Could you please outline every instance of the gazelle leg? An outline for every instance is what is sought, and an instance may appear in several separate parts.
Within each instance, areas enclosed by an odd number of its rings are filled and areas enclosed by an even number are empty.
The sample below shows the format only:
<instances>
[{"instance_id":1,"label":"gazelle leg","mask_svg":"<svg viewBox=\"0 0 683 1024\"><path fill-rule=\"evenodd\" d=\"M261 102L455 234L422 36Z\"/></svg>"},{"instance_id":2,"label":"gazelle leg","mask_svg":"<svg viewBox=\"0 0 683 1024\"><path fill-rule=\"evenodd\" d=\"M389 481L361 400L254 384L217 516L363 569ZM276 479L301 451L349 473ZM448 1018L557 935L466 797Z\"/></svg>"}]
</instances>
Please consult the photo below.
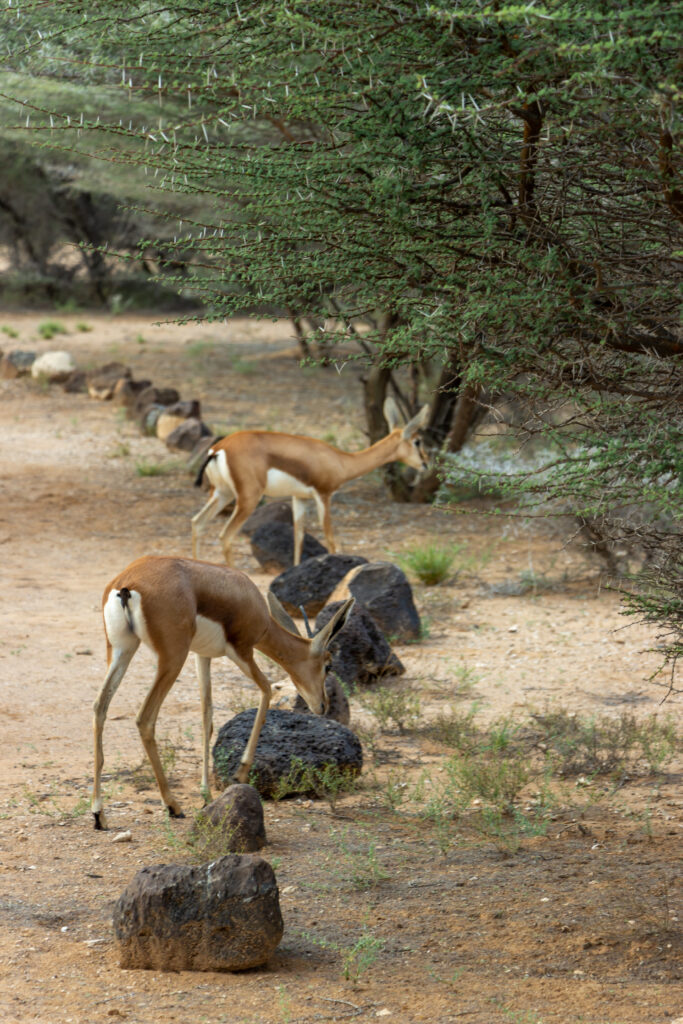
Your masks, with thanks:
<instances>
[{"instance_id":1,"label":"gazelle leg","mask_svg":"<svg viewBox=\"0 0 683 1024\"><path fill-rule=\"evenodd\" d=\"M259 495L253 500L245 501L241 499L238 500L230 518L220 531L219 537L222 544L225 560L228 565L232 565L232 542L239 532L243 524L258 505Z\"/></svg>"},{"instance_id":2,"label":"gazelle leg","mask_svg":"<svg viewBox=\"0 0 683 1024\"><path fill-rule=\"evenodd\" d=\"M209 522L219 514L222 510L232 499L231 495L215 490L211 497L201 510L191 519L192 527L192 553L194 558L199 558L199 541Z\"/></svg>"},{"instance_id":3,"label":"gazelle leg","mask_svg":"<svg viewBox=\"0 0 683 1024\"><path fill-rule=\"evenodd\" d=\"M235 775L235 781L246 784L253 761L258 740L271 701L271 685L264 673L259 669L251 653L247 657L238 659L231 654L231 658L242 670L259 688L261 692L259 704L249 739L241 758L240 766Z\"/></svg>"},{"instance_id":4,"label":"gazelle leg","mask_svg":"<svg viewBox=\"0 0 683 1024\"><path fill-rule=\"evenodd\" d=\"M301 556L303 544L304 528L305 505L302 500L292 495L293 530L294 542L294 552L293 565L299 565L301 560Z\"/></svg>"},{"instance_id":5,"label":"gazelle leg","mask_svg":"<svg viewBox=\"0 0 683 1024\"><path fill-rule=\"evenodd\" d=\"M93 726L94 734L94 776L91 807L94 818L94 826L96 830L104 830L108 828L102 808L101 783L101 774L104 762L102 737L104 724L110 704L140 643L139 639L131 632L130 642L126 647L113 649L108 643L107 650L108 668L103 685L93 706L94 714Z\"/></svg>"},{"instance_id":6,"label":"gazelle leg","mask_svg":"<svg viewBox=\"0 0 683 1024\"><path fill-rule=\"evenodd\" d=\"M316 492L314 496L316 503L320 525L324 532L328 549L332 553L337 553L337 548L333 533L332 527L330 506L331 500L331 495L320 495Z\"/></svg>"},{"instance_id":7,"label":"gazelle leg","mask_svg":"<svg viewBox=\"0 0 683 1024\"><path fill-rule=\"evenodd\" d=\"M159 711L164 700L180 673L187 655L187 647L179 653L160 653L158 662L156 679L137 716L136 721L142 742L153 770L164 806L172 817L184 817L179 804L172 795L160 758L155 736L155 727Z\"/></svg>"},{"instance_id":8,"label":"gazelle leg","mask_svg":"<svg viewBox=\"0 0 683 1024\"><path fill-rule=\"evenodd\" d=\"M196 672L199 685L202 722L202 772L201 791L205 804L211 801L211 795L209 776L209 751L210 741L213 729L213 714L210 669L211 659L195 653Z\"/></svg>"}]
</instances>

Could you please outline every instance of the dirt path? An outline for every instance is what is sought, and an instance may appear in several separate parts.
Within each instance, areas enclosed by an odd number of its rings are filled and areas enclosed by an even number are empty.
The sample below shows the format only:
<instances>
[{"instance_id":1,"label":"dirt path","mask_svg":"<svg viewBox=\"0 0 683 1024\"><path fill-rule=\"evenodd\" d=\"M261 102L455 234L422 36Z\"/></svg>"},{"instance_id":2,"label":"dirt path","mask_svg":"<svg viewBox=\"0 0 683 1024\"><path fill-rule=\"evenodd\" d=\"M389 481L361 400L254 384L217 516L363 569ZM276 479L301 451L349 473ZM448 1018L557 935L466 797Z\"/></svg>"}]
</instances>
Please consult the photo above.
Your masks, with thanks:
<instances>
[{"instance_id":1,"label":"dirt path","mask_svg":"<svg viewBox=\"0 0 683 1024\"><path fill-rule=\"evenodd\" d=\"M182 463L106 404L23 380L0 382L0 730L0 1019L4 1022L200 1021L255 1022L365 1020L631 1024L667 1022L683 1014L676 876L681 850L680 760L661 776L630 780L607 811L597 798L578 823L559 814L557 828L525 840L512 858L491 843L463 838L443 851L435 831L413 818L390 813L381 794L389 776L414 780L428 765L438 772L445 750L422 734L379 736L375 763L369 755L364 789L339 803L336 816L325 804L294 800L266 806L267 858L275 863L287 931L268 969L233 975L120 971L111 926L112 903L139 867L180 857L191 820L166 825L144 767L134 717L153 669L146 651L135 659L104 730L110 833L93 833L87 806L91 773L91 709L105 666L99 604L105 582L144 552L189 554L189 519L202 503ZM417 542L452 540L464 545L470 568L446 586L414 589L429 634L421 644L397 647L426 721L449 707L478 703L481 721L560 706L585 715L654 714L663 691L647 681L657 658L643 651L654 639L644 627L625 627L616 597L600 588L598 567L564 524L533 526L386 502L379 474L344 487L334 503L335 525L345 550L385 559ZM299 370L289 329L281 323L155 326L149 319L59 315L69 334L37 341L38 316L8 315L3 321L19 338L0 337L0 348L68 348L83 369L121 358L135 373L202 400L204 419L225 430L258 425L322 436L350 449L362 446L356 370ZM159 719L178 789L188 810L199 805L199 709L193 672L186 666ZM232 666L215 666L216 724L252 702L252 692ZM241 537L237 562L265 590L269 584ZM494 596L496 584L520 580L522 573L538 585L521 596ZM163 476L138 475L153 462L168 464ZM112 844L113 836L123 828L133 831L133 843ZM354 720L368 727L368 712L353 702ZM215 530L204 555L220 560Z\"/></svg>"}]
</instances>

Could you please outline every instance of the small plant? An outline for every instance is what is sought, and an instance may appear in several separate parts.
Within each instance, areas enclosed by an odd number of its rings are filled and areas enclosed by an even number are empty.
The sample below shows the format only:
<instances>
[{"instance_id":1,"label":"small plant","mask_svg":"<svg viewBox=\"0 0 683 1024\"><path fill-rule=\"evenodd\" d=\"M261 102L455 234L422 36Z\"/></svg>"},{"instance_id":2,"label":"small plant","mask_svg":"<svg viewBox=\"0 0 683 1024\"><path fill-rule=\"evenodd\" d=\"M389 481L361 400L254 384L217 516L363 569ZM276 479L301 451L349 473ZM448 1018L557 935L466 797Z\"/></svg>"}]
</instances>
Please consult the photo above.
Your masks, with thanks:
<instances>
[{"instance_id":1,"label":"small plant","mask_svg":"<svg viewBox=\"0 0 683 1024\"><path fill-rule=\"evenodd\" d=\"M254 362L246 360L239 356L233 356L231 359L231 367L232 371L240 375L249 376L258 372L258 368Z\"/></svg>"},{"instance_id":2,"label":"small plant","mask_svg":"<svg viewBox=\"0 0 683 1024\"><path fill-rule=\"evenodd\" d=\"M360 978L376 961L380 952L384 947L384 940L373 935L364 928L362 935L352 947L340 950L342 957L342 970L344 978L356 984Z\"/></svg>"},{"instance_id":3,"label":"small plant","mask_svg":"<svg viewBox=\"0 0 683 1024\"><path fill-rule=\"evenodd\" d=\"M59 334L64 334L68 333L66 327L60 322L51 320L47 320L42 322L38 325L37 330L40 336L45 339L48 340Z\"/></svg>"},{"instance_id":4,"label":"small plant","mask_svg":"<svg viewBox=\"0 0 683 1024\"><path fill-rule=\"evenodd\" d=\"M92 331L92 326L85 322L81 321L76 324L76 328L79 332L86 333Z\"/></svg>"},{"instance_id":5,"label":"small plant","mask_svg":"<svg viewBox=\"0 0 683 1024\"><path fill-rule=\"evenodd\" d=\"M340 873L343 877L348 878L355 889L361 891L365 891L375 888L390 877L378 860L376 845L374 841L363 844L358 843L351 845L347 831L343 831L339 841L342 869Z\"/></svg>"},{"instance_id":6,"label":"small plant","mask_svg":"<svg viewBox=\"0 0 683 1024\"><path fill-rule=\"evenodd\" d=\"M455 544L447 545L428 544L413 547L397 557L397 562L404 570L412 572L424 585L434 585L444 582L450 575L456 558L462 549L462 545Z\"/></svg>"},{"instance_id":7,"label":"small plant","mask_svg":"<svg viewBox=\"0 0 683 1024\"><path fill-rule=\"evenodd\" d=\"M341 767L335 764L329 764L319 767L304 764L301 760L293 757L288 775L279 778L272 799L279 800L294 795L308 795L327 800L333 812L339 799L344 794L352 792L356 789L356 770L349 767Z\"/></svg>"},{"instance_id":8,"label":"small plant","mask_svg":"<svg viewBox=\"0 0 683 1024\"><path fill-rule=\"evenodd\" d=\"M175 463L153 463L146 460L136 461L136 474L141 477L151 477L167 475L175 470Z\"/></svg>"},{"instance_id":9,"label":"small plant","mask_svg":"<svg viewBox=\"0 0 683 1024\"><path fill-rule=\"evenodd\" d=\"M387 687L376 687L369 691L356 694L362 705L374 715L378 722L381 731L386 732L392 727L402 734L415 729L419 724L421 712L420 701L418 695L410 690L398 689L391 689Z\"/></svg>"},{"instance_id":10,"label":"small plant","mask_svg":"<svg viewBox=\"0 0 683 1024\"><path fill-rule=\"evenodd\" d=\"M146 344L146 340L144 336L140 333L139 332L136 336L136 343L141 346Z\"/></svg>"},{"instance_id":11,"label":"small plant","mask_svg":"<svg viewBox=\"0 0 683 1024\"><path fill-rule=\"evenodd\" d=\"M441 742L462 752L472 751L479 741L479 731L474 721L478 705L473 704L468 711L464 712L451 708L439 714L425 729L426 734Z\"/></svg>"},{"instance_id":12,"label":"small plant","mask_svg":"<svg viewBox=\"0 0 683 1024\"><path fill-rule=\"evenodd\" d=\"M116 447L110 455L111 458L121 458L129 456L131 452L130 445L124 442L120 442Z\"/></svg>"},{"instance_id":13,"label":"small plant","mask_svg":"<svg viewBox=\"0 0 683 1024\"><path fill-rule=\"evenodd\" d=\"M10 338L15 338L19 337L19 332L13 328L7 325L3 325L0 329L4 334Z\"/></svg>"}]
</instances>

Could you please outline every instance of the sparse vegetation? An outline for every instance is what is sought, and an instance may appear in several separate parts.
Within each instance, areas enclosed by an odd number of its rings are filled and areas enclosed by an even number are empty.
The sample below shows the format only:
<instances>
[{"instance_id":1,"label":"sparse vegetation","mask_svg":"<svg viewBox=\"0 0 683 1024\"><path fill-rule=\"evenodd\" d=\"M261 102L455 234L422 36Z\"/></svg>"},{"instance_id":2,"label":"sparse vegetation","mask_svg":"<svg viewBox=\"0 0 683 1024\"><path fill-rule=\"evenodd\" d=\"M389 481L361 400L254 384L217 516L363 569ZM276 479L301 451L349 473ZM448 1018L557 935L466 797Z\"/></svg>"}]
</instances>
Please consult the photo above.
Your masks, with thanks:
<instances>
[{"instance_id":1,"label":"sparse vegetation","mask_svg":"<svg viewBox=\"0 0 683 1024\"><path fill-rule=\"evenodd\" d=\"M418 578L420 582L430 586L445 582L452 575L454 563L464 546L457 544L442 545L436 544L428 544L413 547L396 556L396 560L402 569L411 573Z\"/></svg>"},{"instance_id":2,"label":"sparse vegetation","mask_svg":"<svg viewBox=\"0 0 683 1024\"><path fill-rule=\"evenodd\" d=\"M49 340L59 334L64 334L68 333L66 328L61 322L52 320L47 320L40 323L37 328L39 335L44 339Z\"/></svg>"}]
</instances>

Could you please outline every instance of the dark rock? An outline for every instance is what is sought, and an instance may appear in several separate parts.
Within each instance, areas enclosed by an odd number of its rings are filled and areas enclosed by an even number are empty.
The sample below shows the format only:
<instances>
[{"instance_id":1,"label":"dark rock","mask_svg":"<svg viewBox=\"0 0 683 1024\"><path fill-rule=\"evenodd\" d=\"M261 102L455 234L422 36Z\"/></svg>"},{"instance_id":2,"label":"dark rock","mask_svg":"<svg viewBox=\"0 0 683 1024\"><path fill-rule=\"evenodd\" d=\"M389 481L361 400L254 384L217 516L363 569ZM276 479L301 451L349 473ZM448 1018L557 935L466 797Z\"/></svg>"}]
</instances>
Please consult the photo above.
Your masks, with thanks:
<instances>
[{"instance_id":1,"label":"dark rock","mask_svg":"<svg viewBox=\"0 0 683 1024\"><path fill-rule=\"evenodd\" d=\"M135 417L141 418L149 406L154 405L167 406L179 401L180 396L176 389L172 388L159 388L151 385L139 393L134 404L134 409Z\"/></svg>"},{"instance_id":2,"label":"dark rock","mask_svg":"<svg viewBox=\"0 0 683 1024\"><path fill-rule=\"evenodd\" d=\"M366 609L356 602L343 629L330 643L328 648L331 655L330 672L336 674L342 682L350 684L371 685L386 677L405 674L405 667L393 652L386 638ZM335 602L328 605L321 611L316 620L316 632L326 624L340 606L342 602Z\"/></svg>"},{"instance_id":3,"label":"dark rock","mask_svg":"<svg viewBox=\"0 0 683 1024\"><path fill-rule=\"evenodd\" d=\"M266 799L276 794L281 780L290 780L299 769L311 768L321 770L328 766L334 766L354 776L360 773L362 766L362 750L360 742L353 732L345 726L328 718L275 708L268 711L259 739L250 775L251 783ZM226 785L234 777L253 725L256 709L249 709L239 714L222 726L213 749L214 773Z\"/></svg>"},{"instance_id":4,"label":"dark rock","mask_svg":"<svg viewBox=\"0 0 683 1024\"><path fill-rule=\"evenodd\" d=\"M259 527L268 523L278 522L293 525L292 505L290 500L284 499L262 504L251 514L242 527L241 532L250 537Z\"/></svg>"},{"instance_id":5,"label":"dark rock","mask_svg":"<svg viewBox=\"0 0 683 1024\"><path fill-rule=\"evenodd\" d=\"M81 370L74 370L62 384L63 390L68 393L84 393L87 389L86 372Z\"/></svg>"},{"instance_id":6,"label":"dark rock","mask_svg":"<svg viewBox=\"0 0 683 1024\"><path fill-rule=\"evenodd\" d=\"M316 615L321 610L339 582L355 567L367 564L367 560L360 556L332 554L328 553L308 560L283 572L271 582L270 588L290 615L299 616L301 604L309 616Z\"/></svg>"},{"instance_id":7,"label":"dark rock","mask_svg":"<svg viewBox=\"0 0 683 1024\"><path fill-rule=\"evenodd\" d=\"M138 397L142 391L151 386L151 381L147 379L137 380L133 380L132 377L125 377L118 380L114 388L112 400L115 405L121 406L132 412Z\"/></svg>"},{"instance_id":8,"label":"dark rock","mask_svg":"<svg viewBox=\"0 0 683 1024\"><path fill-rule=\"evenodd\" d=\"M131 378L132 374L130 368L119 362L113 362L91 371L86 374L87 389L90 397L105 401L112 399L116 386L120 380Z\"/></svg>"},{"instance_id":9,"label":"dark rock","mask_svg":"<svg viewBox=\"0 0 683 1024\"><path fill-rule=\"evenodd\" d=\"M337 675L331 670L325 679L325 690L328 697L329 707L324 717L332 719L346 726L350 724L350 707L348 698ZM291 708L296 712L306 714L312 713L298 692ZM341 632L343 633L347 626Z\"/></svg>"},{"instance_id":10,"label":"dark rock","mask_svg":"<svg viewBox=\"0 0 683 1024\"><path fill-rule=\"evenodd\" d=\"M387 636L402 641L418 640L421 635L421 625L419 616L414 603L410 584L401 569L389 562L376 562L367 564L352 572L335 591L332 597L333 601L342 600L352 595L370 614L381 631Z\"/></svg>"},{"instance_id":11,"label":"dark rock","mask_svg":"<svg viewBox=\"0 0 683 1024\"><path fill-rule=\"evenodd\" d=\"M284 570L293 566L294 552L294 540L293 527L287 523L279 522L271 522L259 526L252 534L250 540L252 552L259 563L266 571L280 573ZM326 553L327 549L308 533L304 533L301 556L302 562Z\"/></svg>"},{"instance_id":12,"label":"dark rock","mask_svg":"<svg viewBox=\"0 0 683 1024\"><path fill-rule=\"evenodd\" d=\"M156 424L165 407L156 403L146 407L144 411L144 415L139 417L139 425L143 434L153 437L156 433Z\"/></svg>"},{"instance_id":13,"label":"dark rock","mask_svg":"<svg viewBox=\"0 0 683 1024\"><path fill-rule=\"evenodd\" d=\"M193 452L201 438L212 437L210 429L200 420L195 418L188 418L172 430L165 438L165 444L171 451L178 451Z\"/></svg>"},{"instance_id":14,"label":"dark rock","mask_svg":"<svg viewBox=\"0 0 683 1024\"><path fill-rule=\"evenodd\" d=\"M223 851L242 853L258 851L266 844L263 808L259 795L253 786L237 783L228 787L222 795L207 805L197 814L192 832L193 838L201 843L207 836L207 832L213 832L211 839L219 841ZM214 835L219 832L220 838Z\"/></svg>"},{"instance_id":15,"label":"dark rock","mask_svg":"<svg viewBox=\"0 0 683 1024\"><path fill-rule=\"evenodd\" d=\"M36 353L31 351L14 350L6 353L0 362L0 377L4 379L12 379L30 374L32 365L36 358Z\"/></svg>"},{"instance_id":16,"label":"dark rock","mask_svg":"<svg viewBox=\"0 0 683 1024\"><path fill-rule=\"evenodd\" d=\"M276 880L271 866L257 854L229 854L213 862L198 866L160 865L143 868L126 888L115 905L113 920L122 968L170 971L191 970L199 971L240 970L265 964L280 941L284 930Z\"/></svg>"}]
</instances>

